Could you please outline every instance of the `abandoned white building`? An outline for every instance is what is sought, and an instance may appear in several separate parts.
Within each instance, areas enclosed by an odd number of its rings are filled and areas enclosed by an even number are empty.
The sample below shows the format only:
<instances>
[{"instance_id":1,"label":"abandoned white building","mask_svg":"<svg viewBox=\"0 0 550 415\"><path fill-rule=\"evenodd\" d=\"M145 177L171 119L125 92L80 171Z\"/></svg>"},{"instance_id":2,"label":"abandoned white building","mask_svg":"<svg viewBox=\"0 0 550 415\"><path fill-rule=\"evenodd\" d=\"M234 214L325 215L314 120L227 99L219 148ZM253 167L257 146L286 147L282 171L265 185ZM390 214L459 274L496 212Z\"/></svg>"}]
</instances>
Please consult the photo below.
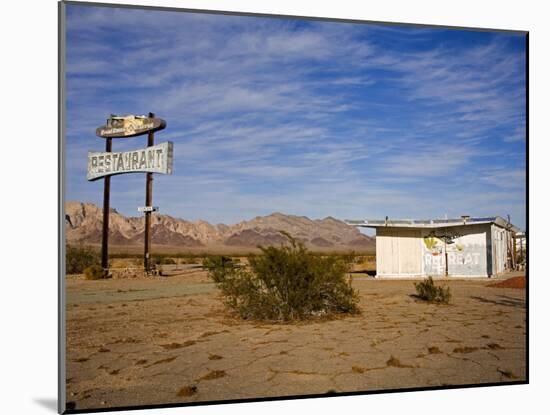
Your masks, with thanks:
<instances>
[{"instance_id":1,"label":"abandoned white building","mask_svg":"<svg viewBox=\"0 0 550 415\"><path fill-rule=\"evenodd\" d=\"M515 268L516 252L515 234L521 230L500 217L474 218L464 216L458 219L408 220L380 220L346 221L351 225L376 229L376 277L415 277L438 276L461 277L488 277L495 276L507 270Z\"/></svg>"}]
</instances>

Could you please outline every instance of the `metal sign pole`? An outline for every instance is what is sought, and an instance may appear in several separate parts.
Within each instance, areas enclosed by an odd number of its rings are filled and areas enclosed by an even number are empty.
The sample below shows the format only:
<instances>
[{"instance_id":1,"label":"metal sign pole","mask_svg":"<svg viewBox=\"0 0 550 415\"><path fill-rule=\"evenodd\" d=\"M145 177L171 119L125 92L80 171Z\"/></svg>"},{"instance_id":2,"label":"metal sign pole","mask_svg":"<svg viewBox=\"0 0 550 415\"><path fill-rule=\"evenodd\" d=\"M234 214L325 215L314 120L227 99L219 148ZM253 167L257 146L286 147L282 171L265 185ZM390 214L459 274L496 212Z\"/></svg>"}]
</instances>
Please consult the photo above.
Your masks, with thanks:
<instances>
[{"instance_id":1,"label":"metal sign pole","mask_svg":"<svg viewBox=\"0 0 550 415\"><path fill-rule=\"evenodd\" d=\"M149 273L151 269L150 247L151 245L151 211L147 210L145 213L145 230L144 253L144 264L145 272ZM146 173L146 189L145 206L147 207L152 206L152 195L153 173ZM150 147L154 145L154 132L149 130L148 135L148 139L147 146ZM149 113L149 118L154 118L154 113Z\"/></svg>"},{"instance_id":2,"label":"metal sign pole","mask_svg":"<svg viewBox=\"0 0 550 415\"><path fill-rule=\"evenodd\" d=\"M173 154L173 143L170 141L154 146L154 132L164 129L166 125L166 121L155 117L152 112L147 116L130 115L124 116L111 115L106 124L96 129L96 136L106 139L106 152L88 152L88 160L87 181L93 181L104 178L103 225L101 263L106 277L109 272L108 243L110 199L110 181L111 175L127 173L146 172L146 192L144 212L145 216L144 266L146 273L150 273L152 269L150 256L151 238L151 213L159 209L152 206L152 191L153 173L172 174ZM148 133L148 144L145 149L117 152L112 152L112 138L126 138L144 135Z\"/></svg>"},{"instance_id":3,"label":"metal sign pole","mask_svg":"<svg viewBox=\"0 0 550 415\"><path fill-rule=\"evenodd\" d=\"M103 269L104 275L107 276L108 274L109 263L108 262L108 241L109 221L110 199L110 182L111 176L106 176L104 179L104 190L103 213L103 221L102 244L102 260L101 264ZM112 152L112 138L106 138L106 152Z\"/></svg>"}]
</instances>

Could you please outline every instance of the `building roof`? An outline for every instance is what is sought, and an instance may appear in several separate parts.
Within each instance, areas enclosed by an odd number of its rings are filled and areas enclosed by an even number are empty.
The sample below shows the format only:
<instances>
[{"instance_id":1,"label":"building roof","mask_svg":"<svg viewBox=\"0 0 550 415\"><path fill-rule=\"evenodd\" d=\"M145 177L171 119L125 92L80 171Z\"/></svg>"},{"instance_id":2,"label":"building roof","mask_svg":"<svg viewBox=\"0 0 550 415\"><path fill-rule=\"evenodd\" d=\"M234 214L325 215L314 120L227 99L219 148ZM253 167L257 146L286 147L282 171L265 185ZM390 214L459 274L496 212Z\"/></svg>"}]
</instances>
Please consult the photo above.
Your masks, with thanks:
<instances>
[{"instance_id":1,"label":"building roof","mask_svg":"<svg viewBox=\"0 0 550 415\"><path fill-rule=\"evenodd\" d=\"M515 232L520 232L520 229L499 216L492 217L488 217L476 218L470 217L447 219L396 219L368 220L345 220L346 223L353 226L373 228L384 227L428 228L442 228L454 226L464 226L482 224L494 224L503 228L507 228Z\"/></svg>"}]
</instances>

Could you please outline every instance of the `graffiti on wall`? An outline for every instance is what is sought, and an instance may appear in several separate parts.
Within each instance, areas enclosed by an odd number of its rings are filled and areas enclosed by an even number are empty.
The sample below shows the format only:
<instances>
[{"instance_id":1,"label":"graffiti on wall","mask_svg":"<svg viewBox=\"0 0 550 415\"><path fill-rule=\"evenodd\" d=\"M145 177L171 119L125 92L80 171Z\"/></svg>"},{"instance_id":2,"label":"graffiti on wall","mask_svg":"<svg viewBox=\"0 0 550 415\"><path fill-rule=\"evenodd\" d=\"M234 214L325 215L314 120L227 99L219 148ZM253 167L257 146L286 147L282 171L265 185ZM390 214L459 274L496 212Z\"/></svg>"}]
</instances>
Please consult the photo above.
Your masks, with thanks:
<instances>
[{"instance_id":1,"label":"graffiti on wall","mask_svg":"<svg viewBox=\"0 0 550 415\"><path fill-rule=\"evenodd\" d=\"M424 253L423 253L425 273L429 275L444 275L445 271L445 263L444 252L445 242L433 233L423 238L424 246Z\"/></svg>"},{"instance_id":2,"label":"graffiti on wall","mask_svg":"<svg viewBox=\"0 0 550 415\"><path fill-rule=\"evenodd\" d=\"M432 232L423 238L423 257L424 273L428 275L443 276L447 271L449 275L482 275L486 273L486 251L485 246L480 240L484 238L483 234L463 234L456 232Z\"/></svg>"}]
</instances>

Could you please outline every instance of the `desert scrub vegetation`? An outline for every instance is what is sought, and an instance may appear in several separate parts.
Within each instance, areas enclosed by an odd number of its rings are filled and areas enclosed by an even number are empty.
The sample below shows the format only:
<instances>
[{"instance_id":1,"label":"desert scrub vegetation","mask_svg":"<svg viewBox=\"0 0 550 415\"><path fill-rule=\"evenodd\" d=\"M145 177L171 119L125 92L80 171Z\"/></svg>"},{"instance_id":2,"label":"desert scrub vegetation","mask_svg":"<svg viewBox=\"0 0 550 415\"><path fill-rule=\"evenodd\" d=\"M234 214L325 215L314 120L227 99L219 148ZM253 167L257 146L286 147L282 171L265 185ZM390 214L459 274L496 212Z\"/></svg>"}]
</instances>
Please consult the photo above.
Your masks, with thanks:
<instances>
[{"instance_id":1,"label":"desert scrub vegetation","mask_svg":"<svg viewBox=\"0 0 550 415\"><path fill-rule=\"evenodd\" d=\"M417 293L416 297L425 301L430 302L437 303L448 304L451 298L450 288L448 287L445 288L440 286L436 286L431 276L426 279L418 283L414 283L415 288Z\"/></svg>"},{"instance_id":2,"label":"desert scrub vegetation","mask_svg":"<svg viewBox=\"0 0 550 415\"><path fill-rule=\"evenodd\" d=\"M66 274L79 274L83 273L85 269L91 266L100 264L100 256L98 252L92 248L87 246L80 246L66 245Z\"/></svg>"},{"instance_id":3,"label":"desert scrub vegetation","mask_svg":"<svg viewBox=\"0 0 550 415\"><path fill-rule=\"evenodd\" d=\"M176 263L176 261L172 258L164 256L157 256L155 257L154 258L154 263L157 265L175 265Z\"/></svg>"},{"instance_id":4,"label":"desert scrub vegetation","mask_svg":"<svg viewBox=\"0 0 550 415\"><path fill-rule=\"evenodd\" d=\"M284 321L299 320L343 313L359 313L357 294L346 277L353 261L353 256L319 256L308 251L302 243L297 241L288 234L281 232L288 238L289 244L276 247L260 247L261 254L249 257L249 267L239 266L228 257L220 256L206 258L202 264L208 271L208 275L217 285L224 297L226 305L244 319L250 319L274 321Z\"/></svg>"},{"instance_id":5,"label":"desert scrub vegetation","mask_svg":"<svg viewBox=\"0 0 550 415\"><path fill-rule=\"evenodd\" d=\"M95 264L85 268L83 272L86 279L89 280L97 280L103 278L105 276L103 268L99 265Z\"/></svg>"}]
</instances>

